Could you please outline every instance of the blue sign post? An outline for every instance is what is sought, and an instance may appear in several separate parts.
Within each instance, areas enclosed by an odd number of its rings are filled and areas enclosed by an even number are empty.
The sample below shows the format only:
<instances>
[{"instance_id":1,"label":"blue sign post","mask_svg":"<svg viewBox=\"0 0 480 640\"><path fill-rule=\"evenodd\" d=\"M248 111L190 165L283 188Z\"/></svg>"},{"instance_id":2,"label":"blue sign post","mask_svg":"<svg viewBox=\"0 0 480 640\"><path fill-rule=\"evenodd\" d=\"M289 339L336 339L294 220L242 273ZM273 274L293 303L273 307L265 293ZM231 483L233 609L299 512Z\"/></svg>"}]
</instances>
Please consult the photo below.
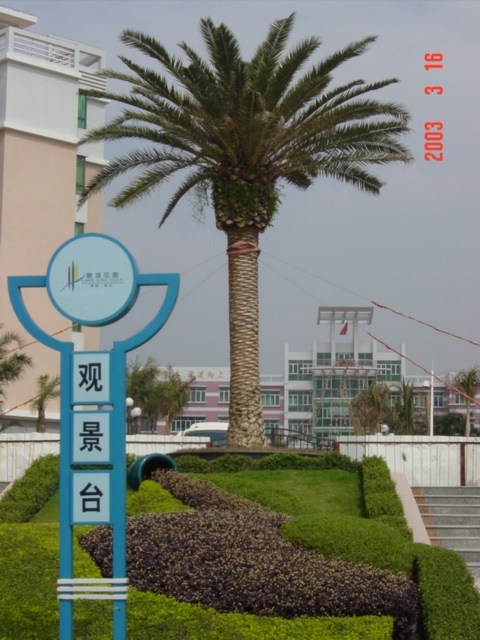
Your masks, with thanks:
<instances>
[{"instance_id":1,"label":"blue sign post","mask_svg":"<svg viewBox=\"0 0 480 640\"><path fill-rule=\"evenodd\" d=\"M60 423L60 565L57 591L60 602L60 640L73 640L73 601L77 599L99 599L112 601L113 640L126 640L126 603L128 583L126 572L126 448L125 444L126 353L144 344L164 326L174 307L179 292L179 274L139 274L132 256L117 240L101 234L84 234L68 241L59 247L50 261L46 276L13 276L8 278L9 295L15 312L25 329L41 343L60 352L61 368ZM54 339L34 322L26 308L22 295L22 288L46 288L52 303L62 315L81 325L103 326L114 322L127 313L134 303L141 286L167 286L163 304L152 320L138 333L125 340L114 342L112 350L94 352L74 351L72 343ZM108 524L113 526L113 565L112 578L92 579L73 576L73 528L74 524ZM87 464L90 470L80 470L78 466Z\"/></svg>"}]
</instances>

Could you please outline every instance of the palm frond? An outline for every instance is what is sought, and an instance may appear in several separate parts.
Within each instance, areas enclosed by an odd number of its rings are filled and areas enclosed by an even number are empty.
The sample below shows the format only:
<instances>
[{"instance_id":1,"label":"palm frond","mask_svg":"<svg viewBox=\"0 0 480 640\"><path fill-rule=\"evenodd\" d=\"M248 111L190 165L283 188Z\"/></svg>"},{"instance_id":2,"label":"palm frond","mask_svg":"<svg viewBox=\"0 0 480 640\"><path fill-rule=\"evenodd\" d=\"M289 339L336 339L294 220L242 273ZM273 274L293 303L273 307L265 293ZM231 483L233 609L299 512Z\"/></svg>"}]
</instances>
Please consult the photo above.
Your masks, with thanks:
<instances>
[{"instance_id":1,"label":"palm frond","mask_svg":"<svg viewBox=\"0 0 480 640\"><path fill-rule=\"evenodd\" d=\"M200 169L190 174L187 177L173 195L170 200L159 224L159 228L161 227L179 202L187 193L202 183L211 181L211 173L204 169Z\"/></svg>"}]
</instances>

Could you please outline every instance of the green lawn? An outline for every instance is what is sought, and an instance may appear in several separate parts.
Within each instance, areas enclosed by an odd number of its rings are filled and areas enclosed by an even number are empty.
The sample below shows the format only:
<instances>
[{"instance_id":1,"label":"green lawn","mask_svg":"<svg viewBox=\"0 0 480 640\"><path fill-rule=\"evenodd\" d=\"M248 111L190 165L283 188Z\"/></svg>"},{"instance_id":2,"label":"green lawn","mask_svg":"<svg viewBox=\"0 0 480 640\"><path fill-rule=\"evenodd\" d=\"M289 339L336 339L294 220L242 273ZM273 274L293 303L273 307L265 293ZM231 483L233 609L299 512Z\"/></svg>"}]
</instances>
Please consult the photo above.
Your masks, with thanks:
<instances>
[{"instance_id":1,"label":"green lawn","mask_svg":"<svg viewBox=\"0 0 480 640\"><path fill-rule=\"evenodd\" d=\"M365 517L360 478L358 474L349 473L339 470L311 471L291 471L246 471L242 472L199 475L195 477L214 483L221 488L249 499L272 509L295 517L305 515L314 516L326 511L332 514Z\"/></svg>"}]
</instances>

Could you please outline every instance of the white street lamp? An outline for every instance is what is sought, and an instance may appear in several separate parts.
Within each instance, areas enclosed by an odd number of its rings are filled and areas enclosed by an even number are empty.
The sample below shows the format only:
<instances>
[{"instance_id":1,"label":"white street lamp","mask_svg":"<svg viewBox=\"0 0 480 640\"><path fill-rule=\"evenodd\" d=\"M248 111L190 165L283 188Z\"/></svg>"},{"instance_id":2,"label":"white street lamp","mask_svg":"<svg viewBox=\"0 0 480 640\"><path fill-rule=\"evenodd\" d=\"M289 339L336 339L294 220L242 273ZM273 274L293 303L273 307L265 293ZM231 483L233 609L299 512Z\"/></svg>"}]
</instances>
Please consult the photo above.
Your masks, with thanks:
<instances>
[{"instance_id":1,"label":"white street lamp","mask_svg":"<svg viewBox=\"0 0 480 640\"><path fill-rule=\"evenodd\" d=\"M130 433L130 425L135 422L136 423L137 418L141 417L142 412L141 408L137 407L131 408L134 404L134 400L129 397L126 398L127 416L126 421L127 433Z\"/></svg>"}]
</instances>

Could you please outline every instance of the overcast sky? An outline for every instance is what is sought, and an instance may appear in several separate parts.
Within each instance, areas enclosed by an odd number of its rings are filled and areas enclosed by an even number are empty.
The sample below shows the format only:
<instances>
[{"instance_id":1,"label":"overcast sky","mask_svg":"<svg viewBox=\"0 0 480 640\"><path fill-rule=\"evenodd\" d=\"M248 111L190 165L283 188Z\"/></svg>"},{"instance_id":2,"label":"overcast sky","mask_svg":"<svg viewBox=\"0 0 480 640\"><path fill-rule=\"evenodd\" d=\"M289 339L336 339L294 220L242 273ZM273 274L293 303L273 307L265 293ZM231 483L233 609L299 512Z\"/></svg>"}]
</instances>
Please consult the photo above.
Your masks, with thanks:
<instances>
[{"instance_id":1,"label":"overcast sky","mask_svg":"<svg viewBox=\"0 0 480 640\"><path fill-rule=\"evenodd\" d=\"M480 149L478 60L479 54L480 2L407 0L293 1L107 0L3 0L3 5L37 15L38 23L32 30L42 34L54 34L106 49L108 66L122 69L118 54L134 55L118 41L122 28L135 28L156 37L171 52L181 53L176 44L183 40L203 54L198 25L202 17L210 16L216 23L224 22L236 33L246 59L265 36L270 22L296 11L296 23L289 45L314 34L323 40L315 61L351 42L373 34L379 38L366 54L345 64L335 76L334 85L359 77L369 82L395 77L402 81L372 96L403 103L412 114L412 133L404 140L416 158L413 164L381 168L376 172L386 183L379 198L367 195L350 186L321 178L306 192L283 190L281 209L273 227L260 237L260 360L262 373L282 373L285 342L294 350L311 350L312 338L328 341L328 328L316 324L318 306L369 306L373 300L465 338L480 342L480 298L477 286L479 235ZM144 201L120 212L105 206L104 232L117 238L134 254L141 272L177 272L181 274L180 298L165 328L139 352L142 358L151 354L161 365L198 366L227 366L229 360L228 331L226 237L215 228L211 210L202 222L195 217L191 200L185 199L160 231L157 224L173 190L172 183ZM422 366L440 373L480 365L480 348L377 308L369 331L397 350L405 342L407 356ZM159 304L158 292L146 291L140 295L136 308L123 321L103 330L103 345L143 324ZM443 161L424 160L424 124L428 121L443 122ZM429 52L443 53L443 69L425 71L424 55ZM443 87L443 95L425 95L424 88L430 84ZM107 146L107 158L122 153L121 142ZM419 376L423 372L408 363L406 372ZM107 107L107 118L114 113L115 106Z\"/></svg>"}]
</instances>

